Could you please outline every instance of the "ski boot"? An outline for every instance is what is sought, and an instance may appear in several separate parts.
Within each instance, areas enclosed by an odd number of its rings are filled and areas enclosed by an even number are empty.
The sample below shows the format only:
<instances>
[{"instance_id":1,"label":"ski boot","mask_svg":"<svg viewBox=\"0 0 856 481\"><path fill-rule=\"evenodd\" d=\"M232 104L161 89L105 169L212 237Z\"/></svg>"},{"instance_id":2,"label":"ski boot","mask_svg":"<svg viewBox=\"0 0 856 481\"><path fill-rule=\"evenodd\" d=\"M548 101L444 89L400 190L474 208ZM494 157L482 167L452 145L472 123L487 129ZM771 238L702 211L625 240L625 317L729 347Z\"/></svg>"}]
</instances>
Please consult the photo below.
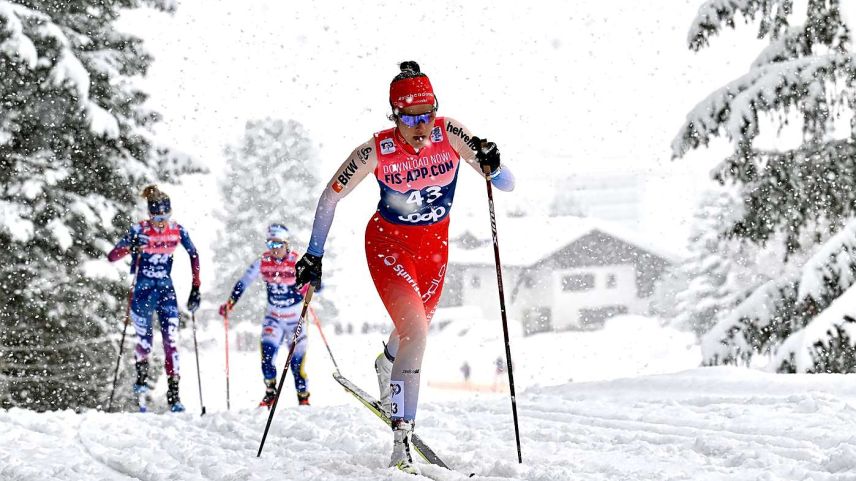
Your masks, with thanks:
<instances>
[{"instance_id":1,"label":"ski boot","mask_svg":"<svg viewBox=\"0 0 856 481\"><path fill-rule=\"evenodd\" d=\"M150 389L147 384L133 384L133 392L137 401L139 412L144 413L148 411L148 397Z\"/></svg>"},{"instance_id":2,"label":"ski boot","mask_svg":"<svg viewBox=\"0 0 856 481\"><path fill-rule=\"evenodd\" d=\"M410 440L414 426L414 421L402 419L394 419L392 426L394 438L393 449L389 465L409 474L420 474L413 462L410 449Z\"/></svg>"},{"instance_id":3,"label":"ski boot","mask_svg":"<svg viewBox=\"0 0 856 481\"><path fill-rule=\"evenodd\" d=\"M310 405L309 400L310 394L309 391L297 392L298 404L301 406L308 406Z\"/></svg>"},{"instance_id":4,"label":"ski boot","mask_svg":"<svg viewBox=\"0 0 856 481\"><path fill-rule=\"evenodd\" d=\"M377 375L379 390L379 401L385 414L389 417L391 413L391 375L394 358L390 356L385 348L383 352L377 356L374 364Z\"/></svg>"},{"instance_id":5,"label":"ski boot","mask_svg":"<svg viewBox=\"0 0 856 481\"><path fill-rule=\"evenodd\" d=\"M270 409L276 397L276 378L272 379L265 379L264 382L266 387L265 394L262 400L259 404L259 407L265 407Z\"/></svg>"},{"instance_id":6,"label":"ski boot","mask_svg":"<svg viewBox=\"0 0 856 481\"><path fill-rule=\"evenodd\" d=\"M179 396L179 378L176 376L168 378L167 400L170 407L170 411L176 413L185 411L185 408L181 402Z\"/></svg>"},{"instance_id":7,"label":"ski boot","mask_svg":"<svg viewBox=\"0 0 856 481\"><path fill-rule=\"evenodd\" d=\"M135 368L137 375L136 383L133 386L133 392L137 400L139 411L143 413L147 412L147 398L150 388L147 384L148 366L149 366L148 361L140 361L135 363Z\"/></svg>"}]
</instances>

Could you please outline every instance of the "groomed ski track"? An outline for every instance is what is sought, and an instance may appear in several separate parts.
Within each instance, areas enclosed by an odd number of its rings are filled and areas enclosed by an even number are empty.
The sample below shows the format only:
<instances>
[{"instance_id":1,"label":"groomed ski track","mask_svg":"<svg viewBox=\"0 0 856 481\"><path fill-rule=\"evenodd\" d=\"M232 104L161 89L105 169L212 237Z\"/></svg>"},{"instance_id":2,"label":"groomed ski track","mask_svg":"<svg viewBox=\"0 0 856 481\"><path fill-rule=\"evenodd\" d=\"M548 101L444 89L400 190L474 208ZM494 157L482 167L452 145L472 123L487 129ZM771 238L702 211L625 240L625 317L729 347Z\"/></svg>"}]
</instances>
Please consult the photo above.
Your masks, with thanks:
<instances>
[{"instance_id":1,"label":"groomed ski track","mask_svg":"<svg viewBox=\"0 0 856 481\"><path fill-rule=\"evenodd\" d=\"M420 409L417 431L451 466L485 480L841 480L856 480L856 382L846 375L776 375L731 368L706 368L671 374L529 389L519 396L524 465L517 465L509 400L501 396L477 402L457 401L427 403ZM227 412L168 414L38 413L17 409L0 412L0 479L5 480L364 480L409 480L418 478L386 468L390 435L371 413L355 401L349 404L299 409L290 405L277 411L262 458L255 457L267 413L251 409ZM468 479L463 475L420 463L427 474L436 479Z\"/></svg>"}]
</instances>

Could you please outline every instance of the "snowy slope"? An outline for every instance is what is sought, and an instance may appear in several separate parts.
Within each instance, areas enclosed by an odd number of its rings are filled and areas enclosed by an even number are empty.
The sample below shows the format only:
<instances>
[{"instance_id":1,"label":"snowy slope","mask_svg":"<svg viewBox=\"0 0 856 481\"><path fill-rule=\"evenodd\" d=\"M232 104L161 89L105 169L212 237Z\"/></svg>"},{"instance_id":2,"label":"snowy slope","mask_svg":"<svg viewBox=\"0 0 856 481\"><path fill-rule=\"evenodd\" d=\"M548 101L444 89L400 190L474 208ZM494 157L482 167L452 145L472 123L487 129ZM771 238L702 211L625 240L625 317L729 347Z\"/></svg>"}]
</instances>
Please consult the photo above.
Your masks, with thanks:
<instances>
[{"instance_id":1,"label":"snowy slope","mask_svg":"<svg viewBox=\"0 0 856 481\"><path fill-rule=\"evenodd\" d=\"M517 321L510 320L512 356L517 392L534 387L672 372L700 365L701 353L691 334L661 327L656 319L628 315L610 319L602 330L591 332L567 332L523 337ZM444 329L430 336L423 365L421 400L427 402L459 399L465 395L477 400L504 397L507 376L496 376L495 362L505 351L500 321L466 315L477 311L457 309L438 309L434 323L439 324L451 319ZM257 345L261 328L257 325L232 326L230 341L230 396L232 409L256 405L264 391ZM373 362L388 336L377 332L353 335L334 335L332 326L324 326L325 332L337 363L345 376L373 394L377 389ZM209 412L225 410L225 361L222 322L211 320L198 334L205 406ZM330 375L334 369L315 324L306 329L309 342L305 368L314 405L327 406L353 402ZM200 412L195 362L191 332L184 329L181 333L182 401L190 411ZM496 383L500 388L499 393L471 390L449 389L449 385L460 384L463 380L460 368L465 361L471 366L471 388L491 387ZM252 343L247 351L237 351L237 331L248 332ZM166 388L162 375L155 391L156 402L163 404ZM285 398L291 404L295 403L292 377L288 376L285 387L289 390ZM155 355L161 355L160 339L155 335ZM284 354L276 362L278 370L284 361Z\"/></svg>"},{"instance_id":2,"label":"snowy slope","mask_svg":"<svg viewBox=\"0 0 856 481\"><path fill-rule=\"evenodd\" d=\"M428 403L421 410L418 431L455 468L478 473L474 479L495 480L803 480L856 480L856 385L843 376L805 375L783 376L729 368L706 368L672 374L530 389L520 399L524 465L517 465L507 399ZM366 410L352 402L338 406L301 408L285 407L278 411L262 459L255 457L266 414L247 410L211 413L202 418L193 413L175 415L36 413L16 409L0 415L0 480L263 480L267 479L334 480L397 480L420 479L385 468L390 433ZM468 479L428 466L424 471L442 479Z\"/></svg>"},{"instance_id":3,"label":"snowy slope","mask_svg":"<svg viewBox=\"0 0 856 481\"><path fill-rule=\"evenodd\" d=\"M839 375L778 375L728 368L689 369L699 363L700 353L684 334L663 328L653 319L626 316L610 321L603 331L522 337L512 331L524 464L518 466L508 394L432 387L461 381L459 366L464 358L473 366L472 385L490 385L495 379L492 361L503 348L496 320L455 321L430 338L417 431L451 466L485 480L856 480L856 383ZM252 407L262 394L257 351L231 351L231 412L225 410L221 324L213 322L199 332L206 416L200 418L191 336L184 331L182 395L189 412L181 414L36 413L22 410L0 411L0 480L380 480L420 479L385 468L392 437L387 428L329 378L333 367L312 325L308 366L314 405L308 408L296 407L290 377L261 459L255 457L267 415ZM376 389L370 364L383 338L381 334L328 336L342 371L371 393ZM466 476L419 464L433 478L459 480ZM162 404L163 386L157 387L157 402Z\"/></svg>"}]
</instances>

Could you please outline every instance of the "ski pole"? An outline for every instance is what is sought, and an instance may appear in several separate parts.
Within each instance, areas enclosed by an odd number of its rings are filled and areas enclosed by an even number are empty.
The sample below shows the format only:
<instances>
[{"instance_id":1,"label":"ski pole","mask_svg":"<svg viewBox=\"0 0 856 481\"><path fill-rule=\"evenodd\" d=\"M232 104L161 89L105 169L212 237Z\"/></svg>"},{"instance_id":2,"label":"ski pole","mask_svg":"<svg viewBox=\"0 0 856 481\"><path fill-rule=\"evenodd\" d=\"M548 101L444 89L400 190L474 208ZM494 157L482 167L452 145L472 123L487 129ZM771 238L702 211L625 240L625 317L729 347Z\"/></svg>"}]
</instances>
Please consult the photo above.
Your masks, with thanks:
<instances>
[{"instance_id":1,"label":"ski pole","mask_svg":"<svg viewBox=\"0 0 856 481\"><path fill-rule=\"evenodd\" d=\"M275 396L272 403L266 425L257 455L260 458L269 429L277 406L279 397L285 381L287 372L297 344L297 341L302 331L303 324L306 317L309 306L314 290L314 286L310 285L305 295L301 314L295 329L292 339L291 346L288 353L277 388Z\"/></svg>"},{"instance_id":2,"label":"ski pole","mask_svg":"<svg viewBox=\"0 0 856 481\"><path fill-rule=\"evenodd\" d=\"M201 377L200 366L197 341L196 330L195 312L191 312L193 332L194 347L196 358L197 370L197 374L199 389L199 393L201 409L200 417L206 414L206 409L203 401L201 383Z\"/></svg>"},{"instance_id":3,"label":"ski pole","mask_svg":"<svg viewBox=\"0 0 856 481\"><path fill-rule=\"evenodd\" d=\"M137 276L141 256L139 253L135 253L135 261L132 265L132 274L134 274L133 280L129 288L128 299L125 315L124 323L118 356L114 374L114 378L108 403L107 412L111 411L117 383L119 370L124 349L124 341L126 337L127 328L130 321L130 313Z\"/></svg>"},{"instance_id":4,"label":"ski pole","mask_svg":"<svg viewBox=\"0 0 856 481\"><path fill-rule=\"evenodd\" d=\"M230 410L230 379L229 356L229 322L228 318L229 310L227 307L224 314L225 344L225 364L226 386L226 396L227 410Z\"/></svg>"},{"instance_id":5,"label":"ski pole","mask_svg":"<svg viewBox=\"0 0 856 481\"><path fill-rule=\"evenodd\" d=\"M330 347L322 328L319 317L318 317L313 308L310 307L309 309L317 327L328 352L332 362L336 370L337 374L341 374Z\"/></svg>"},{"instance_id":6,"label":"ski pole","mask_svg":"<svg viewBox=\"0 0 856 481\"><path fill-rule=\"evenodd\" d=\"M518 460L522 465L522 455L518 419L515 389L513 377L511 353L503 284L502 277L494 203L490 175L489 167L485 166L483 169L485 176L489 208L494 253L499 297L501 318L503 327L510 393L515 431Z\"/></svg>"}]
</instances>

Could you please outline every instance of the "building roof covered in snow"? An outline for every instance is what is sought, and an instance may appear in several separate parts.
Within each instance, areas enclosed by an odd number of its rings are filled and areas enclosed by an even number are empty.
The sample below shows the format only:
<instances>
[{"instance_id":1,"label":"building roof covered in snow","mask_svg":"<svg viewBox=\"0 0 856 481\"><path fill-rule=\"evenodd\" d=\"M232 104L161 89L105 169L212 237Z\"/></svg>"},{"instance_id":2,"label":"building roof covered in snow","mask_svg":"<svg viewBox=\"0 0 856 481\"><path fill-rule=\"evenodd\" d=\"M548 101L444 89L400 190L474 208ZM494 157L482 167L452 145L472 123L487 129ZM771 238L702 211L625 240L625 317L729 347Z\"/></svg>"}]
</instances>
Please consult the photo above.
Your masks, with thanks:
<instances>
[{"instance_id":1,"label":"building roof covered in snow","mask_svg":"<svg viewBox=\"0 0 856 481\"><path fill-rule=\"evenodd\" d=\"M600 238L611 238L672 263L678 261L678 256L657 246L655 242L625 228L603 221L587 218L568 216L554 217L528 216L526 217L506 217L497 219L501 261L504 266L512 266L523 267L532 266L559 254L568 255L566 250L572 243L595 234ZM449 264L474 265L493 264L494 256L490 224L478 225L474 220L454 219L450 227L450 241Z\"/></svg>"}]
</instances>

